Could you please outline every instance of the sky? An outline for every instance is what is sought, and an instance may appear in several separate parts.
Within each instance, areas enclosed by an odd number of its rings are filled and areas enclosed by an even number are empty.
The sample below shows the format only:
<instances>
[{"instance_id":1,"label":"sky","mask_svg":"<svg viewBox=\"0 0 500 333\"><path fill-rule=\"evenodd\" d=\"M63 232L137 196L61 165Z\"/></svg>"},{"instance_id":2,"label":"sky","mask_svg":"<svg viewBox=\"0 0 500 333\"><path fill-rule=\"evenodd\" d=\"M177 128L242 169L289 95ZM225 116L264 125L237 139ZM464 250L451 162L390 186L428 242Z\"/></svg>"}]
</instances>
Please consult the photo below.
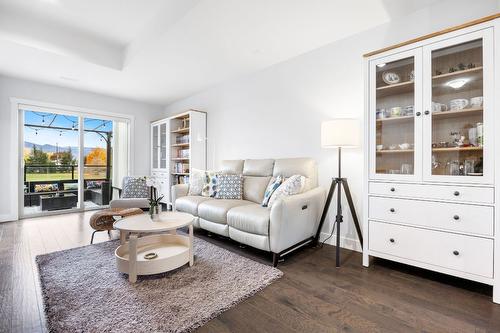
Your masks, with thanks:
<instances>
[{"instance_id":1,"label":"sky","mask_svg":"<svg viewBox=\"0 0 500 333\"><path fill-rule=\"evenodd\" d=\"M61 147L78 147L78 118L79 117L25 110L24 115L25 121L24 141L41 145L48 144ZM94 129L102 131L112 131L112 121L106 121L98 119L84 118L84 129ZM106 143L98 133L86 132L84 135L84 146L93 148L97 147L106 148ZM48 125L68 128L69 130L41 129L37 129L27 126L30 125L50 126ZM72 126L76 130L71 130Z\"/></svg>"}]
</instances>

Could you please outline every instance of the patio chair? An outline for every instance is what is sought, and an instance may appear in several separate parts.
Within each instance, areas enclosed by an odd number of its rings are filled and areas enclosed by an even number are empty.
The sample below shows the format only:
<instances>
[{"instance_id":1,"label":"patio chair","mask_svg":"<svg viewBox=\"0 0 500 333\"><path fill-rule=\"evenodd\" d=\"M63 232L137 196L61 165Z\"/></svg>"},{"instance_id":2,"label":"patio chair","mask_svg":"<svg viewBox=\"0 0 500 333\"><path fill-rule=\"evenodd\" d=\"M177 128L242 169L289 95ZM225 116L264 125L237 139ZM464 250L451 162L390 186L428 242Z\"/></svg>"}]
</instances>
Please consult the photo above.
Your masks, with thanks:
<instances>
[{"instance_id":1,"label":"patio chair","mask_svg":"<svg viewBox=\"0 0 500 333\"><path fill-rule=\"evenodd\" d=\"M140 208L144 210L149 210L149 189L146 183L146 177L137 177L127 176L123 178L122 189L113 187L118 190L120 198L116 199L110 201L109 206L112 209L118 208L122 209L127 208Z\"/></svg>"}]
</instances>

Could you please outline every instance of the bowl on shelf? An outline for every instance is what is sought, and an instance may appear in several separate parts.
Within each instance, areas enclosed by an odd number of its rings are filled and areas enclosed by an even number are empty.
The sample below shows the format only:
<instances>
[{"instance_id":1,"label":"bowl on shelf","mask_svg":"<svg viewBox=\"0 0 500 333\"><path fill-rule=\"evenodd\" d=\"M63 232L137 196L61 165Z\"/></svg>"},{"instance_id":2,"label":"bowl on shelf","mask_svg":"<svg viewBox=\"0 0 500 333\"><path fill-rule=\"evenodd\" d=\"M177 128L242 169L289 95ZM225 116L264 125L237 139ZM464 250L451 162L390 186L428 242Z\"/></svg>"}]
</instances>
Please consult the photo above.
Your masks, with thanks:
<instances>
[{"instance_id":1,"label":"bowl on shelf","mask_svg":"<svg viewBox=\"0 0 500 333\"><path fill-rule=\"evenodd\" d=\"M390 85L395 84L400 82L400 80L401 80L399 75L393 72L385 72L383 73L382 74L382 79L385 83Z\"/></svg>"},{"instance_id":2,"label":"bowl on shelf","mask_svg":"<svg viewBox=\"0 0 500 333\"><path fill-rule=\"evenodd\" d=\"M403 108L402 115L407 116L412 116L414 113L414 105L408 105Z\"/></svg>"},{"instance_id":3,"label":"bowl on shelf","mask_svg":"<svg viewBox=\"0 0 500 333\"><path fill-rule=\"evenodd\" d=\"M444 104L436 102L432 102L432 112L440 112L445 111L447 110L447 106Z\"/></svg>"},{"instance_id":4,"label":"bowl on shelf","mask_svg":"<svg viewBox=\"0 0 500 333\"><path fill-rule=\"evenodd\" d=\"M474 97L470 99L470 104L472 108L480 108L483 104L483 96L477 96L479 97Z\"/></svg>"},{"instance_id":5,"label":"bowl on shelf","mask_svg":"<svg viewBox=\"0 0 500 333\"><path fill-rule=\"evenodd\" d=\"M411 145L408 143L403 143L398 145L401 150L406 150L410 149Z\"/></svg>"},{"instance_id":6,"label":"bowl on shelf","mask_svg":"<svg viewBox=\"0 0 500 333\"><path fill-rule=\"evenodd\" d=\"M384 145L380 144L381 145L376 145L376 150L379 151L383 150L384 149Z\"/></svg>"},{"instance_id":7,"label":"bowl on shelf","mask_svg":"<svg viewBox=\"0 0 500 333\"><path fill-rule=\"evenodd\" d=\"M469 105L469 101L466 99L452 99L454 100L450 100L450 110L455 111L461 110L465 108Z\"/></svg>"},{"instance_id":8,"label":"bowl on shelf","mask_svg":"<svg viewBox=\"0 0 500 333\"><path fill-rule=\"evenodd\" d=\"M392 107L390 110L391 117L392 116L394 117L401 116L402 111L402 107L398 106L396 107Z\"/></svg>"}]
</instances>

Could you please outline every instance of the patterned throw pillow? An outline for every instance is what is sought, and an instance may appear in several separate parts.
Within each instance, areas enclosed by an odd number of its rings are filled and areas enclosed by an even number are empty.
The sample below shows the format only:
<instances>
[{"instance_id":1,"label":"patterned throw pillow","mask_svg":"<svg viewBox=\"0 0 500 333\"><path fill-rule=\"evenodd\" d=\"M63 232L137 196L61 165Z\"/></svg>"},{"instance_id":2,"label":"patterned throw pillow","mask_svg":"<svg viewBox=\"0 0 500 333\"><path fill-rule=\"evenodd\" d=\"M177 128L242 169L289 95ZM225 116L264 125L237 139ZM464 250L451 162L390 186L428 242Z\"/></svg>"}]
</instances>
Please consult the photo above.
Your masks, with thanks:
<instances>
[{"instance_id":1,"label":"patterned throw pillow","mask_svg":"<svg viewBox=\"0 0 500 333\"><path fill-rule=\"evenodd\" d=\"M270 199L272 195L275 191L281 185L283 181L283 177L280 175L274 179L271 179L270 182L267 187L265 192L264 197L262 204L263 207L267 207Z\"/></svg>"},{"instance_id":2,"label":"patterned throw pillow","mask_svg":"<svg viewBox=\"0 0 500 333\"><path fill-rule=\"evenodd\" d=\"M279 199L284 197L293 195L298 194L302 192L305 186L305 177L300 175L294 175L284 181L274 192L271 196L268 205L270 207Z\"/></svg>"},{"instance_id":3,"label":"patterned throw pillow","mask_svg":"<svg viewBox=\"0 0 500 333\"><path fill-rule=\"evenodd\" d=\"M215 198L218 199L236 199L241 200L243 192L243 179L242 175L226 174L217 174L217 190Z\"/></svg>"},{"instance_id":4,"label":"patterned throw pillow","mask_svg":"<svg viewBox=\"0 0 500 333\"><path fill-rule=\"evenodd\" d=\"M205 184L205 172L206 171L193 168L192 168L190 172L189 187L188 195L201 195L202 193L203 188Z\"/></svg>"},{"instance_id":5,"label":"patterned throw pillow","mask_svg":"<svg viewBox=\"0 0 500 333\"><path fill-rule=\"evenodd\" d=\"M149 198L149 189L146 183L146 177L124 177L123 181L122 198Z\"/></svg>"},{"instance_id":6,"label":"patterned throw pillow","mask_svg":"<svg viewBox=\"0 0 500 333\"><path fill-rule=\"evenodd\" d=\"M38 193L39 192L50 192L59 191L57 182L52 184L36 184L34 187L34 192Z\"/></svg>"},{"instance_id":7,"label":"patterned throw pillow","mask_svg":"<svg viewBox=\"0 0 500 333\"><path fill-rule=\"evenodd\" d=\"M215 197L217 192L217 173L214 171L206 171L205 174L205 179L204 184L201 195L207 197Z\"/></svg>"}]
</instances>

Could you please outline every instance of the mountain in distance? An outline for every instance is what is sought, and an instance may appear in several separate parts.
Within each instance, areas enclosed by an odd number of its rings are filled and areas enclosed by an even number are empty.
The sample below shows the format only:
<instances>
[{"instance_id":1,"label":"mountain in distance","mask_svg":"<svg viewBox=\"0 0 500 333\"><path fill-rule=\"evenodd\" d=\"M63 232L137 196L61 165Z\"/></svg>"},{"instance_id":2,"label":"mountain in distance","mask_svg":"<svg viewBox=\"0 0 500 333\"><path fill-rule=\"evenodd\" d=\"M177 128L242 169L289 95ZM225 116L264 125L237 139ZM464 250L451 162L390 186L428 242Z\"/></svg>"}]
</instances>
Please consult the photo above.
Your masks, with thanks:
<instances>
[{"instance_id":1,"label":"mountain in distance","mask_svg":"<svg viewBox=\"0 0 500 333\"><path fill-rule=\"evenodd\" d=\"M30 150L36 145L36 147L46 153L54 153L57 151L57 147L55 145L45 144L42 145L38 144L33 144L35 143L25 141L24 144L24 148L26 148ZM67 151L69 147L70 148L72 153L74 157L78 156L79 152L79 148L77 147L59 146L59 151ZM88 155L88 153L94 149L94 147L85 147L84 150L84 156Z\"/></svg>"}]
</instances>

